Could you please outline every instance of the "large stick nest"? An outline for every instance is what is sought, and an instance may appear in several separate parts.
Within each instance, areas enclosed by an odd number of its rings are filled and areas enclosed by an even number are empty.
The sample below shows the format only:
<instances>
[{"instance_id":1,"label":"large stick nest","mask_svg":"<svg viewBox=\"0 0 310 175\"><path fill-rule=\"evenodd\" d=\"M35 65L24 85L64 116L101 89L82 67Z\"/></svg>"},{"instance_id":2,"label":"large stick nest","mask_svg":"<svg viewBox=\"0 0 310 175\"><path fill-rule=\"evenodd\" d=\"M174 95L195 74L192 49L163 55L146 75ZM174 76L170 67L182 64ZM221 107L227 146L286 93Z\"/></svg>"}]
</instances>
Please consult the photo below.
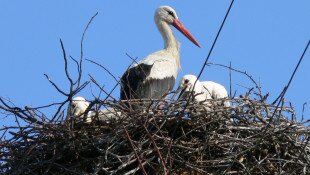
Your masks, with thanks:
<instances>
[{"instance_id":1,"label":"large stick nest","mask_svg":"<svg viewBox=\"0 0 310 175\"><path fill-rule=\"evenodd\" d=\"M262 100L251 99L247 96L231 99L231 108L220 105L221 101L212 100L210 105L185 101L178 102L172 101L153 101L147 100L140 102L141 110L130 110L120 102L94 100L93 104L97 104L112 107L115 117L99 120L95 117L91 123L76 120L73 118L49 120L35 110L29 109L9 108L5 109L19 118L24 117L24 121L32 121L24 126L2 128L6 132L12 134L11 138L2 137L0 146L1 154L0 172L7 174L141 174L145 173L150 174L309 174L310 153L309 134L310 130L305 123L296 123L294 110L290 106L286 107L283 105L278 108Z\"/></svg>"}]
</instances>

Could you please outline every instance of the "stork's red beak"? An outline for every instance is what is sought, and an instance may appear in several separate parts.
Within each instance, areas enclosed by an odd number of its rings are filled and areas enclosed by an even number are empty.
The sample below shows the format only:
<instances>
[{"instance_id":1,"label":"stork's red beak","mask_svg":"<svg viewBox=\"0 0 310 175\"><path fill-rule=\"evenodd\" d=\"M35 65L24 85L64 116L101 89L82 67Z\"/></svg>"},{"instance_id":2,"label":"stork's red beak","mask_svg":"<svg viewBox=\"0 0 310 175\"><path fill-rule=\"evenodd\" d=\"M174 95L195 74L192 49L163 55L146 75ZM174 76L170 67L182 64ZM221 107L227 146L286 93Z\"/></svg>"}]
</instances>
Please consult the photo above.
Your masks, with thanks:
<instances>
[{"instance_id":1,"label":"stork's red beak","mask_svg":"<svg viewBox=\"0 0 310 175\"><path fill-rule=\"evenodd\" d=\"M196 45L199 47L201 47L200 45L189 31L178 19L174 19L173 23L171 24L176 28L182 33L191 41Z\"/></svg>"}]
</instances>

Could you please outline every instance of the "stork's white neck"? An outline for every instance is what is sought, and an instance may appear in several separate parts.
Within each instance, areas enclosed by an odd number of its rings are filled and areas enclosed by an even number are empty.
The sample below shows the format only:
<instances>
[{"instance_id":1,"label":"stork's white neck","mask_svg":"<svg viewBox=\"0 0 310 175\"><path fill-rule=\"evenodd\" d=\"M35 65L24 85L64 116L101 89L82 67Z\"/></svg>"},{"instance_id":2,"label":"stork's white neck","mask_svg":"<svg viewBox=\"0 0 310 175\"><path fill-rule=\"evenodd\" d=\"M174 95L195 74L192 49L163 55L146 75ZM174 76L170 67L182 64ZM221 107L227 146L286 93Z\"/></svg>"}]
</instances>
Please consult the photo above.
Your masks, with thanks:
<instances>
[{"instance_id":1,"label":"stork's white neck","mask_svg":"<svg viewBox=\"0 0 310 175\"><path fill-rule=\"evenodd\" d=\"M155 21L158 28L164 40L164 49L174 55L174 58L176 58L176 63L179 68L180 68L180 62L179 57L180 53L180 45L178 41L175 37L171 28L167 22L160 20L156 19Z\"/></svg>"},{"instance_id":2,"label":"stork's white neck","mask_svg":"<svg viewBox=\"0 0 310 175\"><path fill-rule=\"evenodd\" d=\"M156 22L157 26L164 40L165 48L166 49L170 49L179 50L179 44L174 35L172 30L167 22L159 20L157 21Z\"/></svg>"}]
</instances>

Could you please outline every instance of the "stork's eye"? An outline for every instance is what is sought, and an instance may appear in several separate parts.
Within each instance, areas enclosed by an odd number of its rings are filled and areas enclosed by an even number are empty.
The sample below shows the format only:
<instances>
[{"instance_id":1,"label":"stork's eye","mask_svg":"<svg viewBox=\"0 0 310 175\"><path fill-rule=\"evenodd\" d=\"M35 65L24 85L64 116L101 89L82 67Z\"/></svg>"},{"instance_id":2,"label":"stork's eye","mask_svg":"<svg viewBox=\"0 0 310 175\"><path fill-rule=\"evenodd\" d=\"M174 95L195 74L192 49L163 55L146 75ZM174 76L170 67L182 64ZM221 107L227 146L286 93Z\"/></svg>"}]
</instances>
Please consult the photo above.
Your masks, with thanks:
<instances>
[{"instance_id":1,"label":"stork's eye","mask_svg":"<svg viewBox=\"0 0 310 175\"><path fill-rule=\"evenodd\" d=\"M189 80L187 79L183 82L186 84L190 83L189 82Z\"/></svg>"},{"instance_id":2,"label":"stork's eye","mask_svg":"<svg viewBox=\"0 0 310 175\"><path fill-rule=\"evenodd\" d=\"M168 10L168 14L174 17L174 13L172 11Z\"/></svg>"},{"instance_id":3,"label":"stork's eye","mask_svg":"<svg viewBox=\"0 0 310 175\"><path fill-rule=\"evenodd\" d=\"M71 104L74 109L76 106L76 104Z\"/></svg>"}]
</instances>

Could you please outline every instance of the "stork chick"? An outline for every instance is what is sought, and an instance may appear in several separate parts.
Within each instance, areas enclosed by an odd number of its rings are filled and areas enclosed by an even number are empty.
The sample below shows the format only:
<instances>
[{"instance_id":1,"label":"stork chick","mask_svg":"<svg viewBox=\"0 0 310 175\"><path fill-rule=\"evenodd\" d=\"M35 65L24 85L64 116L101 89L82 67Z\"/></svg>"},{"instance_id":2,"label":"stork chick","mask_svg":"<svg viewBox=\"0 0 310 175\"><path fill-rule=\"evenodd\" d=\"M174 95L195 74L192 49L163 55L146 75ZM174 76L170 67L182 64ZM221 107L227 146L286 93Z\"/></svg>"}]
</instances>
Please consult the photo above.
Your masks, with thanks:
<instances>
[{"instance_id":1,"label":"stork chick","mask_svg":"<svg viewBox=\"0 0 310 175\"><path fill-rule=\"evenodd\" d=\"M98 115L98 119L101 121L107 121L107 122L112 119L118 119L118 117L121 113L120 112L116 112L113 108L108 108L104 110L98 110L97 112L92 110L89 111L86 115L86 123L88 123L92 122L93 118ZM71 107L70 105L69 109L72 116L73 115L75 117L79 117L82 119L83 119L86 111L90 104L89 103L85 98L81 97L76 97L72 99Z\"/></svg>"},{"instance_id":2,"label":"stork chick","mask_svg":"<svg viewBox=\"0 0 310 175\"><path fill-rule=\"evenodd\" d=\"M210 99L218 99L227 98L228 96L227 89L226 91L225 87L220 84L216 83L212 81L201 81L197 80L197 77L193 75L184 75L179 84L179 86L176 92L177 93L181 92L178 99L188 99L191 94L192 93L193 100L199 102L204 101ZM231 106L229 102L225 101L224 104L226 107Z\"/></svg>"},{"instance_id":3,"label":"stork chick","mask_svg":"<svg viewBox=\"0 0 310 175\"><path fill-rule=\"evenodd\" d=\"M74 98L73 97L71 104L71 106L69 106L70 114L74 116L75 117L81 117L81 119L83 118L86 111L89 106L89 102L85 100L87 99L84 98L79 96ZM87 123L91 122L91 116L92 111L89 111L86 117L86 121Z\"/></svg>"}]
</instances>

